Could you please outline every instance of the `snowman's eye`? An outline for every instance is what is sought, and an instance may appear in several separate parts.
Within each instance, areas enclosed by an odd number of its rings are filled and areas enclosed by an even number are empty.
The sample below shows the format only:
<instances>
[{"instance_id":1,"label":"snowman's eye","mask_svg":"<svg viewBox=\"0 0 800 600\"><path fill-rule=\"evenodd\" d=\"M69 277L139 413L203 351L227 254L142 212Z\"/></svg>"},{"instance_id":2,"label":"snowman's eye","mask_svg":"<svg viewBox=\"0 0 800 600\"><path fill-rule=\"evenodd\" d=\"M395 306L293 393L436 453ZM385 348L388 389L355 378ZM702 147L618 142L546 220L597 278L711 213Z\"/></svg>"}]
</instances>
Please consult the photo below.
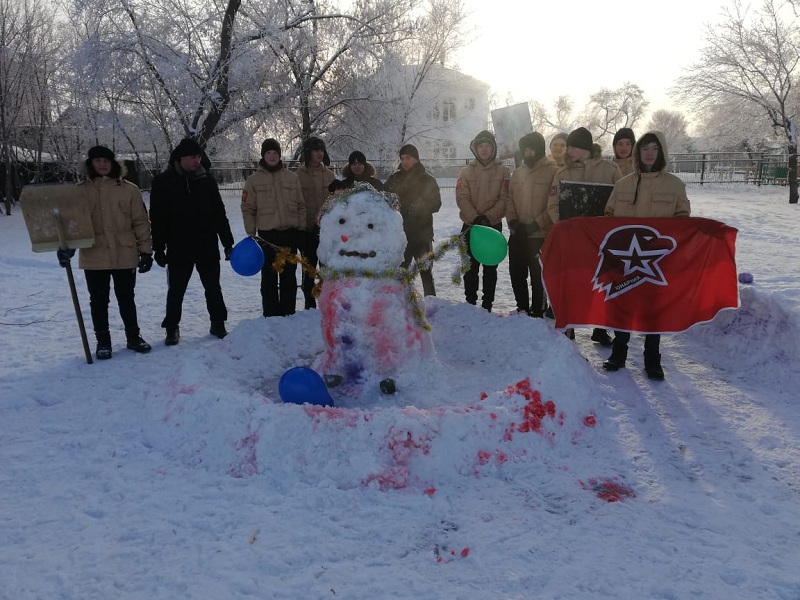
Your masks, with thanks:
<instances>
[{"instance_id":1,"label":"snowman's eye","mask_svg":"<svg viewBox=\"0 0 800 600\"><path fill-rule=\"evenodd\" d=\"M368 226L369 229L373 229L374 227L375 226L371 223L369 223Z\"/></svg>"},{"instance_id":2,"label":"snowman's eye","mask_svg":"<svg viewBox=\"0 0 800 600\"><path fill-rule=\"evenodd\" d=\"M344 218L340 218L339 221L340 224L344 224L346 222Z\"/></svg>"}]
</instances>

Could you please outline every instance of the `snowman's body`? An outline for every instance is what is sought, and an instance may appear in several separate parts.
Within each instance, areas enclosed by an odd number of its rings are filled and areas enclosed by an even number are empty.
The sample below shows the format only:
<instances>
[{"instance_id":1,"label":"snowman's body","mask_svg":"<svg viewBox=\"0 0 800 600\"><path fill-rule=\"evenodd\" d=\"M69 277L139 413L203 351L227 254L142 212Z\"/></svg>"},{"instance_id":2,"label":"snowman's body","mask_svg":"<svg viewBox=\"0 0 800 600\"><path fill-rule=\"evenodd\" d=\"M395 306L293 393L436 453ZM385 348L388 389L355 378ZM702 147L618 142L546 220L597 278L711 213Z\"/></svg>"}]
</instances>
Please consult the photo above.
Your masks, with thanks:
<instances>
[{"instance_id":1,"label":"snowman's body","mask_svg":"<svg viewBox=\"0 0 800 600\"><path fill-rule=\"evenodd\" d=\"M331 198L323 208L320 220L320 243L318 252L324 275L318 304L321 314L325 351L315 368L324 375L341 377L345 382L391 379L412 361L421 360L432 351L430 336L414 313L408 290L399 277L406 242L401 216L392 197L372 190L358 187L351 193Z\"/></svg>"}]
</instances>

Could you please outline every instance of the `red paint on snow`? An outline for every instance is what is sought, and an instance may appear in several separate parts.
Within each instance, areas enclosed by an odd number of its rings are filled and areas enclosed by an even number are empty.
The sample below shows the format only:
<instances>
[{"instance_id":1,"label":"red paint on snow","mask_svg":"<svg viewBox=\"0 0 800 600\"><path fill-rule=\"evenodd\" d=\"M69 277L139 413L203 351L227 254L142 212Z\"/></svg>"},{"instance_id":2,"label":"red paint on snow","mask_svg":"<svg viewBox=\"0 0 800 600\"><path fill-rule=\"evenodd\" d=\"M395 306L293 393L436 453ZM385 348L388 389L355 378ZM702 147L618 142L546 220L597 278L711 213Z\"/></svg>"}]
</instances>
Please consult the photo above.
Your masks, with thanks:
<instances>
[{"instance_id":1,"label":"red paint on snow","mask_svg":"<svg viewBox=\"0 0 800 600\"><path fill-rule=\"evenodd\" d=\"M590 414L583 418L584 425L588 427L595 427L596 425L596 418L594 414Z\"/></svg>"},{"instance_id":2,"label":"red paint on snow","mask_svg":"<svg viewBox=\"0 0 800 600\"><path fill-rule=\"evenodd\" d=\"M590 478L587 484L580 480L580 484L583 488L594 492L597 497L610 503L615 502L622 501L629 498L636 498L635 492L628 486L616 479L610 479Z\"/></svg>"},{"instance_id":3,"label":"red paint on snow","mask_svg":"<svg viewBox=\"0 0 800 600\"><path fill-rule=\"evenodd\" d=\"M431 496L435 494L437 490L435 489L437 488L426 488L423 493L426 495Z\"/></svg>"}]
</instances>

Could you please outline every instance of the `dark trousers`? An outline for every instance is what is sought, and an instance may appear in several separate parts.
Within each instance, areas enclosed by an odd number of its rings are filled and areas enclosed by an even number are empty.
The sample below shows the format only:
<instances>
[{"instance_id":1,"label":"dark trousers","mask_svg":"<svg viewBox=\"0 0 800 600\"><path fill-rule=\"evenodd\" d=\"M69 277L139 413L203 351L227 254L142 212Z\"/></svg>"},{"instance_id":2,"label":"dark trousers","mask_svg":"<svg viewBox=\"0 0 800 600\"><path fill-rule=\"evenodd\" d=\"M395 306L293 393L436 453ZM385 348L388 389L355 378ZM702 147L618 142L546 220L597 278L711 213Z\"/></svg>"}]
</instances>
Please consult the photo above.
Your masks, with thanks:
<instances>
[{"instance_id":1,"label":"dark trousers","mask_svg":"<svg viewBox=\"0 0 800 600\"><path fill-rule=\"evenodd\" d=\"M463 277L466 301L473 305L477 303L479 284L479 277L481 264L474 258L470 251L470 267ZM494 301L497 281L497 265L491 266L483 265L483 286L482 307L490 309ZM491 226L498 231L502 231L502 224ZM462 232L469 230L471 226L465 224L462 228Z\"/></svg>"},{"instance_id":2,"label":"dark trousers","mask_svg":"<svg viewBox=\"0 0 800 600\"><path fill-rule=\"evenodd\" d=\"M218 259L184 263L168 263L167 269L168 285L166 308L166 315L160 326L171 329L179 325L182 315L182 304L186 290L194 269L196 269L205 291L206 304L211 321L227 321L227 312L220 284L220 264Z\"/></svg>"},{"instance_id":3,"label":"dark trousers","mask_svg":"<svg viewBox=\"0 0 800 600\"><path fill-rule=\"evenodd\" d=\"M646 334L644 342L644 351L645 357L658 355L660 346L660 334ZM622 350L627 351L628 344L631 336L632 335L628 332L615 331L615 336L613 346L613 351Z\"/></svg>"},{"instance_id":4,"label":"dark trousers","mask_svg":"<svg viewBox=\"0 0 800 600\"><path fill-rule=\"evenodd\" d=\"M535 316L542 316L544 308L544 289L542 281L541 266L537 257L544 242L544 238L532 238L512 234L509 239L508 246L509 273L516 304L517 310L530 313ZM530 277L530 296L528 289L528 277Z\"/></svg>"},{"instance_id":5,"label":"dark trousers","mask_svg":"<svg viewBox=\"0 0 800 600\"><path fill-rule=\"evenodd\" d=\"M404 255L404 260L402 264L402 268L408 268L413 260L417 260L422 258L428 253L432 252L432 241L409 240ZM428 269L426 270L420 270L420 276L423 287L423 292L424 296L436 296L432 270Z\"/></svg>"},{"instance_id":6,"label":"dark trousers","mask_svg":"<svg viewBox=\"0 0 800 600\"><path fill-rule=\"evenodd\" d=\"M85 276L90 297L90 308L93 327L97 341L110 342L108 309L110 298L110 285L113 278L114 290L127 339L134 339L140 334L134 297L134 292L136 277L136 269L95 270L84 270Z\"/></svg>"},{"instance_id":7,"label":"dark trousers","mask_svg":"<svg viewBox=\"0 0 800 600\"><path fill-rule=\"evenodd\" d=\"M305 260L308 266L313 269L317 268L318 260L317 251L319 244L319 231L307 231L298 233L301 240L299 247L300 254ZM316 301L312 293L315 282L314 277L303 271L302 276L302 287L305 303L305 309L316 308Z\"/></svg>"},{"instance_id":8,"label":"dark trousers","mask_svg":"<svg viewBox=\"0 0 800 600\"><path fill-rule=\"evenodd\" d=\"M273 266L277 253L271 245L288 248L291 254L297 254L300 231L293 229L288 230L259 230L257 234L269 244L263 247L265 260L261 273L261 290L263 315L266 317L291 315L295 313L296 297L297 293L296 264L288 262L283 266L281 273L277 273Z\"/></svg>"}]
</instances>

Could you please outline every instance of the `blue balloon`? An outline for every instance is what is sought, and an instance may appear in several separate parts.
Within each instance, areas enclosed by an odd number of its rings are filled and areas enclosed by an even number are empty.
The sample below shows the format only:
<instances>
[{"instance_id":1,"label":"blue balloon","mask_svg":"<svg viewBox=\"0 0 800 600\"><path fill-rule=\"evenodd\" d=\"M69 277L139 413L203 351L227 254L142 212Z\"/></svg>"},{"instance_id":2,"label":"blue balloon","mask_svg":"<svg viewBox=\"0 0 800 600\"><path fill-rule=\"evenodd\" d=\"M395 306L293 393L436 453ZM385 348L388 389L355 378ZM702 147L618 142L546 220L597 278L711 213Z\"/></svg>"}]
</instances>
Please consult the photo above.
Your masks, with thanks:
<instances>
[{"instance_id":1,"label":"blue balloon","mask_svg":"<svg viewBox=\"0 0 800 600\"><path fill-rule=\"evenodd\" d=\"M305 367L295 367L284 372L279 381L278 390L282 401L286 403L299 404L307 403L319 406L333 407L333 401L321 376L312 369Z\"/></svg>"},{"instance_id":2,"label":"blue balloon","mask_svg":"<svg viewBox=\"0 0 800 600\"><path fill-rule=\"evenodd\" d=\"M235 272L243 276L251 276L260 272L264 264L265 259L263 251L258 243L251 237L245 237L235 245L231 253L230 262L232 267Z\"/></svg>"}]
</instances>

